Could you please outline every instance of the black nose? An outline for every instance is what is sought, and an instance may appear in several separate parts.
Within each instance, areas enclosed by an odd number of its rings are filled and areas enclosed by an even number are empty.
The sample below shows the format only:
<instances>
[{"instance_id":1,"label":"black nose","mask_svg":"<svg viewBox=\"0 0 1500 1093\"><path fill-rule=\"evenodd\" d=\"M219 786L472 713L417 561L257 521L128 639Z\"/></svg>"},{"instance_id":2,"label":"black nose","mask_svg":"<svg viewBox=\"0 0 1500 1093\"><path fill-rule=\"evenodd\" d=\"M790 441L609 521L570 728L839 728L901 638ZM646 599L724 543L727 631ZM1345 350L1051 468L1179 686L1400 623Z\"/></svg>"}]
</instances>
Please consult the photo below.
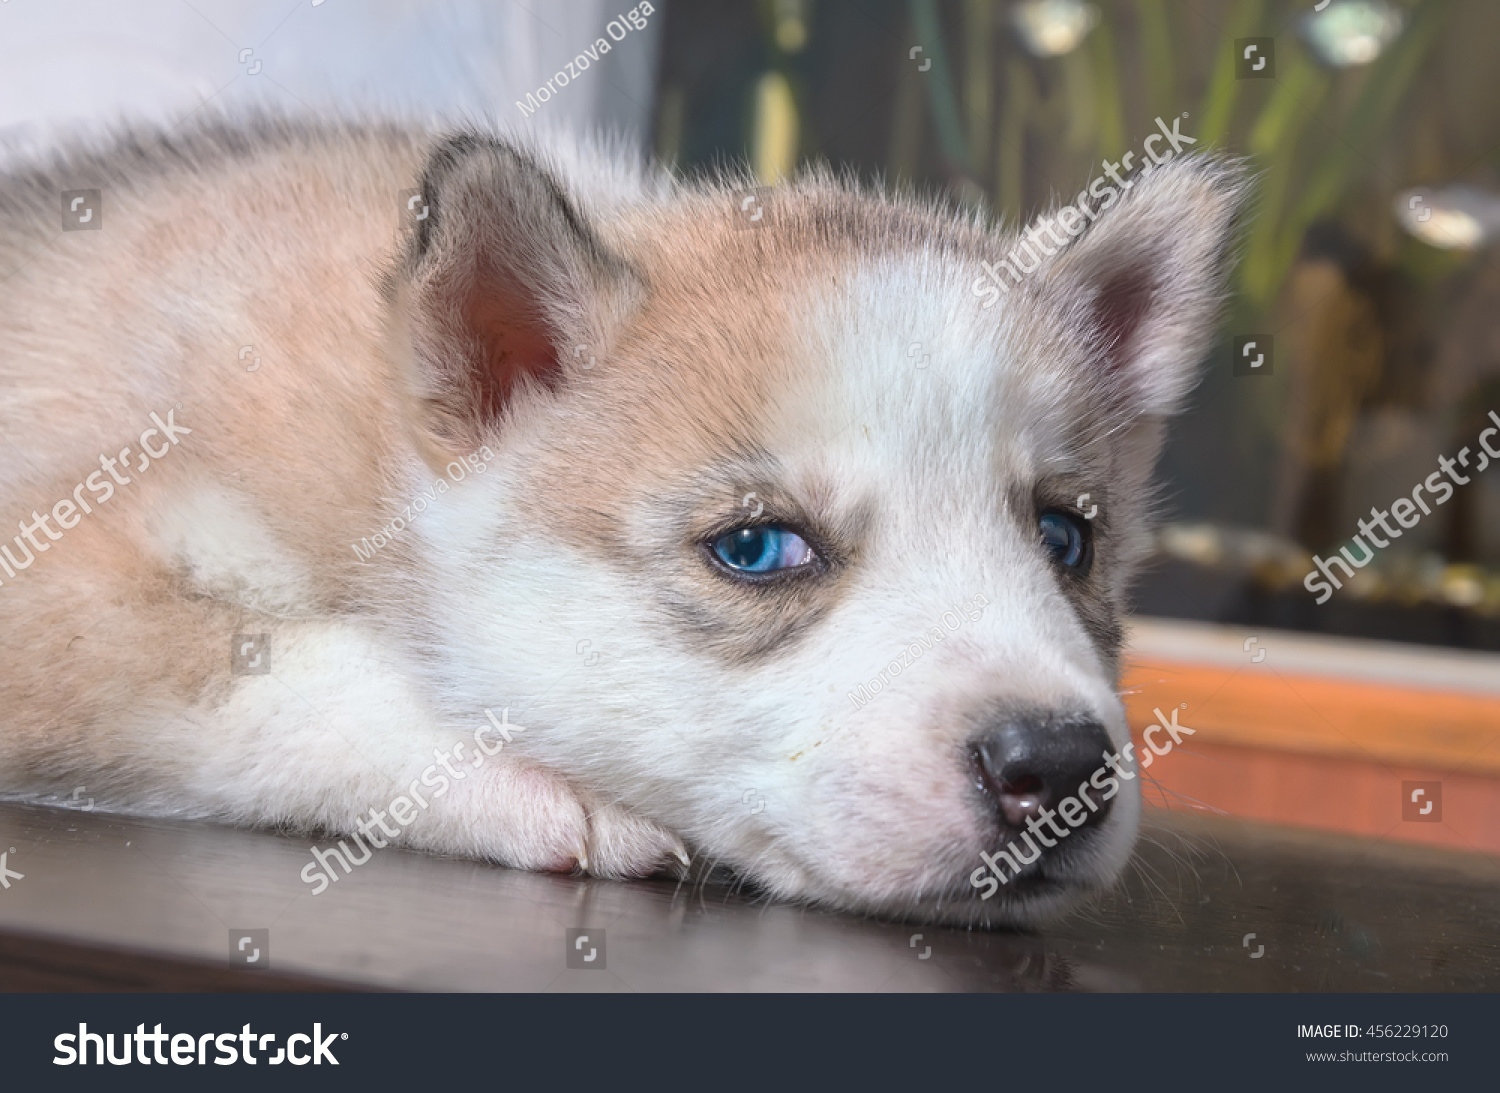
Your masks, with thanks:
<instances>
[{"instance_id":1,"label":"black nose","mask_svg":"<svg viewBox=\"0 0 1500 1093\"><path fill-rule=\"evenodd\" d=\"M1003 823L1012 830L1022 830L1031 816L1062 810L1062 822L1071 828L1081 828L1103 821L1112 804L1102 796L1110 787L1106 778L1114 774L1105 758L1115 752L1102 725L1089 719L1046 714L1012 714L1003 718L971 743L988 794L995 803Z\"/></svg>"}]
</instances>

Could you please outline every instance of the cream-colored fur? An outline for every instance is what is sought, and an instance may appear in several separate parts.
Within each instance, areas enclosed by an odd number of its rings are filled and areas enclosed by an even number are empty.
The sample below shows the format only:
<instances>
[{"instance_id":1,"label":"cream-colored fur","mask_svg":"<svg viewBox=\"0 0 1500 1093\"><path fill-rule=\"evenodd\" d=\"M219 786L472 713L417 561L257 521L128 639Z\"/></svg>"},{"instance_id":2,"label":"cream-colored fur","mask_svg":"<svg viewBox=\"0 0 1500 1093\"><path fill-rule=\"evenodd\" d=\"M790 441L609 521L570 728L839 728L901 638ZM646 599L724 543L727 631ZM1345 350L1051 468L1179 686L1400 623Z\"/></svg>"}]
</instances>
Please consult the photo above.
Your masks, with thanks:
<instances>
[{"instance_id":1,"label":"cream-colored fur","mask_svg":"<svg viewBox=\"0 0 1500 1093\"><path fill-rule=\"evenodd\" d=\"M1161 167L1032 279L983 310L970 288L981 260L1003 257L1012 240L924 203L865 194L817 172L770 195L762 222L744 222L736 180L688 185L590 143L520 150L474 135L447 140L391 128L251 121L166 140L143 134L12 175L0 192L0 424L5 436L0 536L61 500L170 409L189 434L12 576L0 570L0 792L40 799L84 784L98 806L345 835L503 709L525 730L401 829L401 844L527 867L633 877L688 858L729 867L771 893L855 909L987 923L1033 922L1112 880L1131 852L1138 802L1129 786L1099 836L1039 893L978 902L966 876L996 845L964 751L978 711L1000 700L1089 711L1121 747L1129 735L1114 691L1121 597L1138 546L1160 419L1186 391L1214 309L1216 272L1240 186L1234 170L1202 158ZM705 561L702 538L759 502L824 528L831 557L819 577L778 591L735 586ZM1110 498L1089 585L1067 590L1035 543L1035 503L1091 489ZM962 604L987 603L864 706L847 697ZM103 189L103 230L59 232L60 191ZM270 634L269 674L233 674L230 645L241 634ZM416 189L432 214L403 230L402 192Z\"/></svg>"}]
</instances>

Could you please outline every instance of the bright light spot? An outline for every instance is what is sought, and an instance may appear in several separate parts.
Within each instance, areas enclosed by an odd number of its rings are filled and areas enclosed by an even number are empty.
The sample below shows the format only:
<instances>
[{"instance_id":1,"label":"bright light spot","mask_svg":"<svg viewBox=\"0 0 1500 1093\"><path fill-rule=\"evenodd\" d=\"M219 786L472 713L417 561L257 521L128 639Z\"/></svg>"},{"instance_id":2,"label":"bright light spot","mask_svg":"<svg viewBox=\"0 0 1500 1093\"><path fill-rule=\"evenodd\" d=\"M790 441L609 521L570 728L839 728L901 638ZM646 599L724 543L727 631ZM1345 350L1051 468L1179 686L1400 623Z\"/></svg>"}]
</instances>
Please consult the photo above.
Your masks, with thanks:
<instances>
[{"instance_id":1,"label":"bright light spot","mask_svg":"<svg viewBox=\"0 0 1500 1093\"><path fill-rule=\"evenodd\" d=\"M1399 194L1394 203L1394 210L1398 220L1410 234L1428 244L1443 249L1468 250L1480 246L1500 231L1500 196L1457 184L1439 191L1413 190Z\"/></svg>"},{"instance_id":2,"label":"bright light spot","mask_svg":"<svg viewBox=\"0 0 1500 1093\"><path fill-rule=\"evenodd\" d=\"M779 48L790 55L799 52L806 46L808 35L808 0L773 0L772 13L776 41Z\"/></svg>"},{"instance_id":3,"label":"bright light spot","mask_svg":"<svg viewBox=\"0 0 1500 1093\"><path fill-rule=\"evenodd\" d=\"M1405 19L1401 11L1384 0L1339 0L1324 10L1307 14L1302 21L1302 34L1309 47L1325 64L1340 68L1371 63L1398 37L1404 27Z\"/></svg>"},{"instance_id":4,"label":"bright light spot","mask_svg":"<svg viewBox=\"0 0 1500 1093\"><path fill-rule=\"evenodd\" d=\"M1012 14L1013 25L1026 48L1035 56L1046 57L1062 55L1075 49L1099 21L1099 12L1095 6L1082 0L1028 0L1014 7Z\"/></svg>"}]
</instances>

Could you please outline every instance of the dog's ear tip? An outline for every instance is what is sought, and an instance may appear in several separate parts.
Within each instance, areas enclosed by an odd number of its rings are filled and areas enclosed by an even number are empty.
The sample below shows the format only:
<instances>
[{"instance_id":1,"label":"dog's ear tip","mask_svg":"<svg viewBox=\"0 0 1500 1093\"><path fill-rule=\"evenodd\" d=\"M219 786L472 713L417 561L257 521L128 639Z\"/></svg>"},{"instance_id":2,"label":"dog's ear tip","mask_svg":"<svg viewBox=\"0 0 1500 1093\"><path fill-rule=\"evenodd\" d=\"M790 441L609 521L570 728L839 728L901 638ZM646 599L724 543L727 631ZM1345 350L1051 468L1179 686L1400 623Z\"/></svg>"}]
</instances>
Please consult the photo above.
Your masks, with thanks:
<instances>
[{"instance_id":1,"label":"dog's ear tip","mask_svg":"<svg viewBox=\"0 0 1500 1093\"><path fill-rule=\"evenodd\" d=\"M406 345L397 348L413 375L409 383L414 390L435 395L415 405L421 429L450 443L459 437L470 451L482 428L493 426L520 395L558 389L572 362L567 347L598 341L594 333L629 290L630 269L608 252L578 204L568 176L531 148L474 130L449 133L430 148L418 191L424 210L386 287L393 321Z\"/></svg>"},{"instance_id":2,"label":"dog's ear tip","mask_svg":"<svg viewBox=\"0 0 1500 1093\"><path fill-rule=\"evenodd\" d=\"M1234 216L1245 203L1251 188L1253 175L1249 161L1240 156L1214 151L1206 151L1180 156L1157 167L1141 179L1142 189L1135 197L1142 199L1160 198L1190 203L1200 211L1211 211L1228 216Z\"/></svg>"},{"instance_id":3,"label":"dog's ear tip","mask_svg":"<svg viewBox=\"0 0 1500 1093\"><path fill-rule=\"evenodd\" d=\"M1195 379L1195 367L1210 334L1230 259L1230 247L1248 188L1249 173L1243 160L1210 152L1182 155L1131 176L1129 189L1097 219L1046 275L1047 290L1086 305L1073 311L1081 333L1093 348L1094 377L1108 383L1135 413L1167 413L1175 407Z\"/></svg>"}]
</instances>

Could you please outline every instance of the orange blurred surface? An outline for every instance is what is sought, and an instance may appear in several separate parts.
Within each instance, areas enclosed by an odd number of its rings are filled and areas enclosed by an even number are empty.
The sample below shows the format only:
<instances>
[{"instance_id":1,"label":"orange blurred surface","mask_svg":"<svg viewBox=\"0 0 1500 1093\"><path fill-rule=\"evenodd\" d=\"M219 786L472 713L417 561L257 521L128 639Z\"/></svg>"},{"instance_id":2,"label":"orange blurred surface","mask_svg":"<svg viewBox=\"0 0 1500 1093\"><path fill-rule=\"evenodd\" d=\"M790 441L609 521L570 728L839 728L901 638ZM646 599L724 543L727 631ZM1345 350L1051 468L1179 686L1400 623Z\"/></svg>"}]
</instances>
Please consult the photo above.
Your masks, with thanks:
<instances>
[{"instance_id":1,"label":"orange blurred surface","mask_svg":"<svg viewBox=\"0 0 1500 1093\"><path fill-rule=\"evenodd\" d=\"M1285 672L1264 664L1200 665L1156 658L1131 660L1124 675L1125 705L1139 746L1141 733L1158 720L1153 710L1177 711L1180 724L1196 731L1168 754L1154 759L1145 774L1147 804L1176 810L1201 809L1263 821L1500 855L1500 697ZM1440 802L1423 817L1417 804L1401 807L1414 788L1403 782L1437 782L1417 801L1422 807L1440 795Z\"/></svg>"}]
</instances>

